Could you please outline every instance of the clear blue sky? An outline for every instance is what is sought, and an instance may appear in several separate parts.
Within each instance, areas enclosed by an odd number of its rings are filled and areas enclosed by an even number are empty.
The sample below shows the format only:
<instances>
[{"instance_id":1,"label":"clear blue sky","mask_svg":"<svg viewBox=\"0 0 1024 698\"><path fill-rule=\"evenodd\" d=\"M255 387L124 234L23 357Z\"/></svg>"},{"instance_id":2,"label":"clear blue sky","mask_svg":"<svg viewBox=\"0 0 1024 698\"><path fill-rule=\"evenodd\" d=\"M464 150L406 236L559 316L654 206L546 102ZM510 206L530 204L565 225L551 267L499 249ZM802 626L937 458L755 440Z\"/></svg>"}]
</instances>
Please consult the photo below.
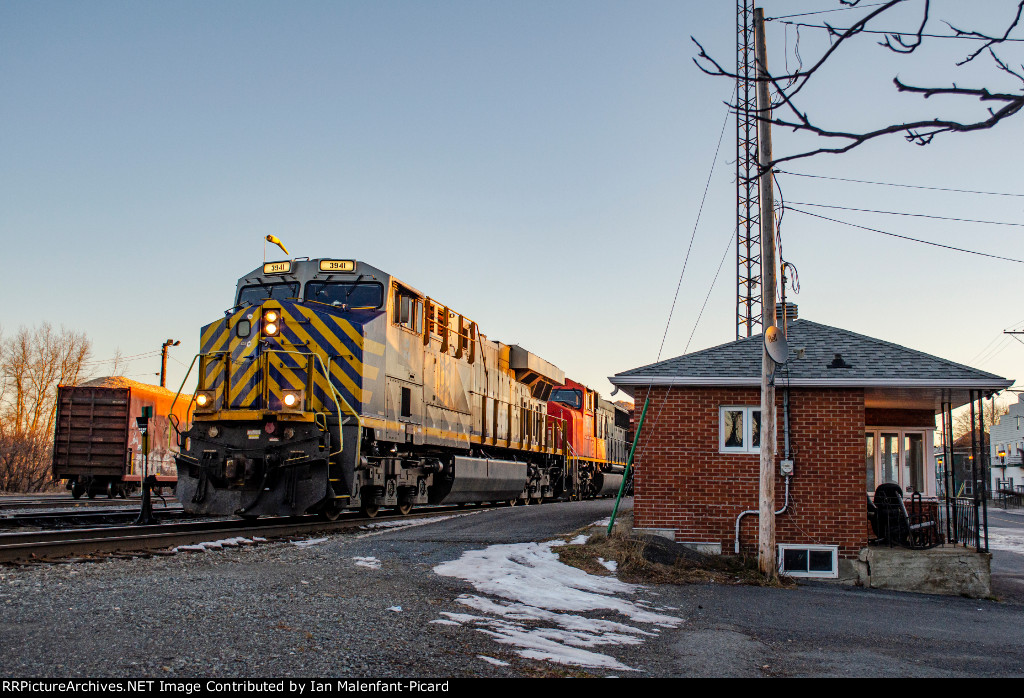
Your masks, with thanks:
<instances>
[{"instance_id":1,"label":"clear blue sky","mask_svg":"<svg viewBox=\"0 0 1024 698\"><path fill-rule=\"evenodd\" d=\"M263 235L274 233L297 255L357 258L381 267L474 319L491 338L522 344L607 395L607 376L655 360L710 168L716 167L662 358L734 339L735 251L726 252L735 228L734 129L731 120L714 159L732 83L703 75L693 66L693 34L728 67L734 64L735 3L674 0L449 2L62 2L9 0L0 5L0 237L3 241L0 324L4 333L45 320L89 333L97 359L156 351L166 337L183 341L170 355L186 364L198 349L198 329L231 305L235 279L263 261ZM783 221L784 254L800 269L800 316L886 339L1012 378L1023 378L1024 346L999 333L1024 321L1018 298L1024 266L950 253L793 214ZM791 169L820 175L1023 193L1024 116L991 132L948 137L922 149L893 138L845 156L793 163ZM879 125L887 113L932 116L934 105L894 95L891 76L944 85L966 42L937 42L918 58L896 60L864 38L808 91L804 107L841 126ZM782 176L786 200L1024 223L1024 199L883 188ZM1024 258L1022 229L837 211L834 218L1006 256ZM795 30L771 23L769 64L795 66ZM1016 3L997 0L969 6L970 20L1000 28ZM767 0L768 16L837 7L834 1ZM807 61L827 44L820 30L802 29L800 55ZM132 362L128 375L155 382L158 357ZM776 153L791 152L801 144L788 133L776 132ZM965 21L966 3L933 2L938 15L950 7ZM723 254L727 256L699 323L694 327ZM805 18L842 24L857 11ZM956 78L961 84L991 73L987 66ZM170 362L171 383L182 380L183 365Z\"/></svg>"}]
</instances>

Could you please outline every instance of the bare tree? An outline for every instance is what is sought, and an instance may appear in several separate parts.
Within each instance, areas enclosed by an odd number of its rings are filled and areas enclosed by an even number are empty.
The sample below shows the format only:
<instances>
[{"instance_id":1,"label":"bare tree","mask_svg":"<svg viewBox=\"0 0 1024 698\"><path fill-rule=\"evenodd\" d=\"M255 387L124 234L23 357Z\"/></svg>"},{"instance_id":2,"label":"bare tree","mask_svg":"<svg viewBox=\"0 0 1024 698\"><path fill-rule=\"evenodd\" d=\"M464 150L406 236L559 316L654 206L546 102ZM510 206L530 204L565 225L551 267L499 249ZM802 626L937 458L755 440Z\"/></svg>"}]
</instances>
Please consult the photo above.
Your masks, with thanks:
<instances>
[{"instance_id":1,"label":"bare tree","mask_svg":"<svg viewBox=\"0 0 1024 698\"><path fill-rule=\"evenodd\" d=\"M811 134L835 143L776 158L769 164L768 169L784 162L826 153L844 153L876 138L892 134L903 134L906 140L917 145L928 145L938 134L975 131L990 128L1024 110L1024 65L1016 66L997 53L1018 39L1009 36L1020 25L1024 11L1024 0L1019 0L1014 11L1011 3L1007 3L1006 30L995 34L961 27L945 21L944 34L931 34L931 27L937 23L932 15L932 0L889 0L877 6L847 28L839 29L826 21L820 26L827 31L832 45L810 67L780 74L767 74L774 93L772 110L762 114L773 125ZM960 68L983 56L990 59L992 66L991 85L964 87L953 81L948 85L911 85L894 76L893 83L898 92L916 94L926 99L936 96L955 97L955 110L967 101L980 107L980 113L970 120L945 116L885 124L864 130L852 131L828 127L816 122L807 111L797 106L798 96L838 52L851 45L855 36L881 34L885 38L878 44L894 54L913 55L928 39L949 36L976 41L978 45L954 64ZM876 30L878 18L892 18L894 7L916 5L921 9L915 31L900 33ZM738 75L723 68L694 37L690 37L700 50L694 61L701 70L708 74L736 79ZM839 0L840 4L849 8L856 8L862 0ZM993 87L1000 80L1013 87Z\"/></svg>"},{"instance_id":2,"label":"bare tree","mask_svg":"<svg viewBox=\"0 0 1024 698\"><path fill-rule=\"evenodd\" d=\"M0 338L0 490L15 491L37 491L46 487L51 479L52 442L55 423L57 385L76 385L82 378L83 369L89 357L91 344L86 335L62 328L58 333L48 322L32 329L22 328L10 339Z\"/></svg>"}]
</instances>

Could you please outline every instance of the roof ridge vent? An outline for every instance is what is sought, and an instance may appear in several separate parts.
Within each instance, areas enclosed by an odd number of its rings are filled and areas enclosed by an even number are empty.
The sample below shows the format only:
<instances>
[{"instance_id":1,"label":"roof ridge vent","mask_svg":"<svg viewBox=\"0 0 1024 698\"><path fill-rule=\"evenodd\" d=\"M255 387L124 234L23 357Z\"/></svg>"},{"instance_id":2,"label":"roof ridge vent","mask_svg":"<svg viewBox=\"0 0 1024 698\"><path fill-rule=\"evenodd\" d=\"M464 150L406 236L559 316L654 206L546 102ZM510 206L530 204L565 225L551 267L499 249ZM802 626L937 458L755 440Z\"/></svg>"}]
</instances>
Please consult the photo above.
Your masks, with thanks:
<instances>
[{"instance_id":1,"label":"roof ridge vent","mask_svg":"<svg viewBox=\"0 0 1024 698\"><path fill-rule=\"evenodd\" d=\"M828 366L828 368L833 369L841 369L852 368L853 366L845 362L840 353L835 353L832 362Z\"/></svg>"}]
</instances>

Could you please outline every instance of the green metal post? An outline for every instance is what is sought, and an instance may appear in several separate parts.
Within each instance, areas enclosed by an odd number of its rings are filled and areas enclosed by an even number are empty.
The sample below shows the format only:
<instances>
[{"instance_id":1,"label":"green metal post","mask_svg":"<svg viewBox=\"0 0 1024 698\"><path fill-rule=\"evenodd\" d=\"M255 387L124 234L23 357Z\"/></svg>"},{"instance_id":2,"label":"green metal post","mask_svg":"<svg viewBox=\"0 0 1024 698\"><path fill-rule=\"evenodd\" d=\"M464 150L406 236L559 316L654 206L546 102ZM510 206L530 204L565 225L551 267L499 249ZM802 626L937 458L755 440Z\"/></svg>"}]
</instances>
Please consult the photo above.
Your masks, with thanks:
<instances>
[{"instance_id":1,"label":"green metal post","mask_svg":"<svg viewBox=\"0 0 1024 698\"><path fill-rule=\"evenodd\" d=\"M610 537L612 531L619 506L629 474L633 464L634 456L642 428L649 405L649 397L645 401L629 455L627 461L626 467L613 510L608 527L606 535Z\"/></svg>"}]
</instances>

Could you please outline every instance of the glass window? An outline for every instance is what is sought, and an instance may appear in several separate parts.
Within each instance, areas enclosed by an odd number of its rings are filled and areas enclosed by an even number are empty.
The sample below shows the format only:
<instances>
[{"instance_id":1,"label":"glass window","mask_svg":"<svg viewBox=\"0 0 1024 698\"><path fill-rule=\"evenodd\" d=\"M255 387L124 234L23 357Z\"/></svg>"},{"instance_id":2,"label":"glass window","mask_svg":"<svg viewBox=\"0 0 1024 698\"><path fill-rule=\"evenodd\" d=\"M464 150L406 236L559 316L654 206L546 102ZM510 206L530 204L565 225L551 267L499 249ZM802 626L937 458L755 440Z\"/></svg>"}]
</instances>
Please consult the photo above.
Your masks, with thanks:
<instances>
[{"instance_id":1,"label":"glass window","mask_svg":"<svg viewBox=\"0 0 1024 698\"><path fill-rule=\"evenodd\" d=\"M881 433L879 439L879 446L881 462L880 477L881 483L894 483L899 484L899 435L891 433Z\"/></svg>"},{"instance_id":2,"label":"glass window","mask_svg":"<svg viewBox=\"0 0 1024 698\"><path fill-rule=\"evenodd\" d=\"M874 492L875 488L875 441L873 432L865 434L866 456L865 460L866 464L866 483L868 492Z\"/></svg>"},{"instance_id":3,"label":"glass window","mask_svg":"<svg viewBox=\"0 0 1024 698\"><path fill-rule=\"evenodd\" d=\"M725 448L744 448L743 434L744 410L724 410L723 417L723 425L724 439L723 444Z\"/></svg>"},{"instance_id":4,"label":"glass window","mask_svg":"<svg viewBox=\"0 0 1024 698\"><path fill-rule=\"evenodd\" d=\"M297 281L287 283L272 283L244 286L239 293L237 305L251 305L260 303L265 300L281 300L298 298L299 292L299 285Z\"/></svg>"},{"instance_id":5,"label":"glass window","mask_svg":"<svg viewBox=\"0 0 1024 698\"><path fill-rule=\"evenodd\" d=\"M306 300L319 302L334 306L339 306L345 309L376 309L382 307L384 296L383 287L380 283L366 282L327 282L311 281L306 284L305 295Z\"/></svg>"},{"instance_id":6,"label":"glass window","mask_svg":"<svg viewBox=\"0 0 1024 698\"><path fill-rule=\"evenodd\" d=\"M761 441L761 411L759 407L741 407L725 406L720 409L720 451L727 452L756 453L760 451Z\"/></svg>"},{"instance_id":7,"label":"glass window","mask_svg":"<svg viewBox=\"0 0 1024 698\"><path fill-rule=\"evenodd\" d=\"M576 410L582 409L582 396L580 390L561 388L552 391L549 397L549 401L562 403Z\"/></svg>"},{"instance_id":8,"label":"glass window","mask_svg":"<svg viewBox=\"0 0 1024 698\"><path fill-rule=\"evenodd\" d=\"M903 481L905 491L909 494L913 492L924 492L924 447L923 434L905 434L904 439L904 476Z\"/></svg>"}]
</instances>

